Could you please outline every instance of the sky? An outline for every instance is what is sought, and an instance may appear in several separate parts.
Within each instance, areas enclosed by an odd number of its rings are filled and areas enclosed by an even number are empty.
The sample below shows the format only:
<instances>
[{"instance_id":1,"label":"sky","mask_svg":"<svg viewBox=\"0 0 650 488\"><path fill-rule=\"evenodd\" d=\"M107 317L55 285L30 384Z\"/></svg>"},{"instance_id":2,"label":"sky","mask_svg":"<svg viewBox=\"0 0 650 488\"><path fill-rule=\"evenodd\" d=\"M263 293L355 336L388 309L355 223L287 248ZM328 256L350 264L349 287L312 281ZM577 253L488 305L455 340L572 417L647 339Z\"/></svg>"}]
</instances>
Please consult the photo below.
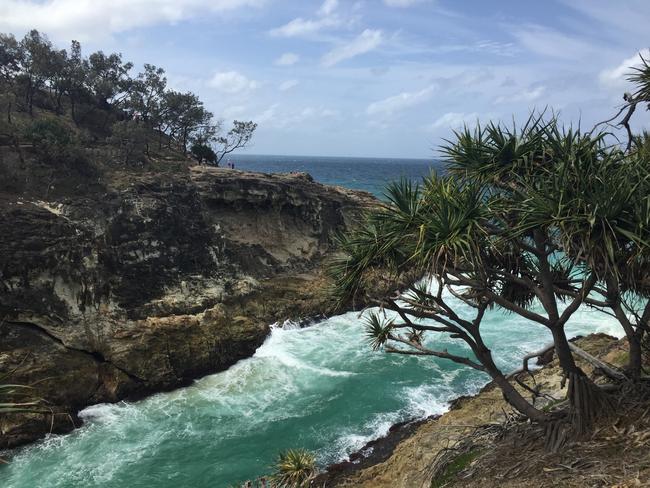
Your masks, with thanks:
<instances>
[{"instance_id":1,"label":"sky","mask_svg":"<svg viewBox=\"0 0 650 488\"><path fill-rule=\"evenodd\" d=\"M613 115L630 85L624 80L629 66L637 64L639 51L650 55L650 0L502 0L187 0L0 0L0 31L21 37L32 27L44 32L58 47L66 47L72 39L80 40L86 56L94 51L119 52L139 69L146 62L165 68L171 88L196 92L215 115L224 121L253 120L259 124L249 154L268 154L432 158L455 129L492 120L509 124L525 120L533 110L556 110L563 122L590 129L594 123ZM650 128L648 112L640 112L634 117L635 129Z\"/></svg>"}]
</instances>

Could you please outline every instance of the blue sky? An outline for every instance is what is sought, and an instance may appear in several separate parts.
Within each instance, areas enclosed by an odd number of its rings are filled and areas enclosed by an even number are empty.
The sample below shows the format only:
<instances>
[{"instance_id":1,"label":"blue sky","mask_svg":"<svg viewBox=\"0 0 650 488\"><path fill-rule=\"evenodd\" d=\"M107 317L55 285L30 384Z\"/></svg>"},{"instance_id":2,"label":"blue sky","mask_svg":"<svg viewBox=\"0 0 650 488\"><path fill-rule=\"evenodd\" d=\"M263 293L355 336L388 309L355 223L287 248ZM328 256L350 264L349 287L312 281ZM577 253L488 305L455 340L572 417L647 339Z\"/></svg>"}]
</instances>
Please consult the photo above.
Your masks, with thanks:
<instances>
[{"instance_id":1,"label":"blue sky","mask_svg":"<svg viewBox=\"0 0 650 488\"><path fill-rule=\"evenodd\" d=\"M38 28L62 48L72 39L80 40L86 54L98 49L120 52L139 67L145 61L165 68L172 88L195 91L220 119L253 119L260 125L249 153L349 156L434 157L442 139L451 136L452 129L478 121L524 119L534 109L552 108L560 112L563 120L588 126L613 114L628 86L624 79L626 70L649 45L650 0L558 0L534 1L398 0L324 0L0 0L0 30L21 36L30 28ZM646 111L635 118L636 128L648 127L650 119Z\"/></svg>"}]
</instances>

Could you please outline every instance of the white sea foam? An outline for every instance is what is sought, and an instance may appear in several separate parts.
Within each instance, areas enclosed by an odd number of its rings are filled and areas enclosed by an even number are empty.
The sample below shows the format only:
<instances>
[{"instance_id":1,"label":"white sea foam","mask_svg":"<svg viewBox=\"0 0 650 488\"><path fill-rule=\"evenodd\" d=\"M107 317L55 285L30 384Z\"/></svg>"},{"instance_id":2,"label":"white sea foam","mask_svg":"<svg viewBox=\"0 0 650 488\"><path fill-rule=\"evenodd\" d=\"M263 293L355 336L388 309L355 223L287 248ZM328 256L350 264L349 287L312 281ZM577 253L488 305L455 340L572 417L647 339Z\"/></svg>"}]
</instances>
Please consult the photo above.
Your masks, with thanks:
<instances>
[{"instance_id":1,"label":"white sea foam","mask_svg":"<svg viewBox=\"0 0 650 488\"><path fill-rule=\"evenodd\" d=\"M214 486L225 486L235 480L264 472L280 448L310 446L322 462L335 462L362 448L368 441L386 435L391 425L409 419L443 413L452 399L460 395L473 394L490 379L484 374L434 358L391 355L370 350L357 312L334 317L305 329L293 323L276 324L264 343L252 357L241 361L227 370L198 380L190 387L153 396L139 402L95 405L80 412L86 425L69 436L50 436L43 442L19 451L11 464L0 471L0 485L12 488L87 486L117 486L125 480L136 479L144 485L176 486L187 475L185 464L196 458L207 459L201 469L214 465L215 473L228 472L226 466L237 465L241 476L209 479ZM499 365L506 371L517 367L524 353L538 348L551 339L546 329L515 316L495 310L487 313L481 330ZM619 326L604 314L581 308L567 326L569 336L597 331L621 336ZM469 356L469 349L445 334L426 339L433 346Z\"/></svg>"}]
</instances>

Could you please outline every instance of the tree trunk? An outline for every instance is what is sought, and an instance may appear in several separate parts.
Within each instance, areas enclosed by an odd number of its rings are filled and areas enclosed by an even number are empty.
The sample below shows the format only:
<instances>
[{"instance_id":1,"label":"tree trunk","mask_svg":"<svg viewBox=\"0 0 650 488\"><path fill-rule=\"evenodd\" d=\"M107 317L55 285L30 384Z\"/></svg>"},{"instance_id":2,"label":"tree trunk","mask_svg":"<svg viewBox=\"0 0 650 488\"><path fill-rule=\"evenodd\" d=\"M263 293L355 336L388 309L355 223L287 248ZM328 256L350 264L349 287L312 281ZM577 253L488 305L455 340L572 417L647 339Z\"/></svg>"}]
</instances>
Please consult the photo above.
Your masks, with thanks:
<instances>
[{"instance_id":1,"label":"tree trunk","mask_svg":"<svg viewBox=\"0 0 650 488\"><path fill-rule=\"evenodd\" d=\"M500 373L494 374L490 373L490 375L501 390L505 399L511 406L531 420L539 422L542 422L546 420L546 415L541 411L536 408L522 396L510 382Z\"/></svg>"},{"instance_id":2,"label":"tree trunk","mask_svg":"<svg viewBox=\"0 0 650 488\"><path fill-rule=\"evenodd\" d=\"M621 289L619 280L615 277L611 276L606 279L607 291L607 298L611 305L612 310L624 331L628 342L629 351L628 362L626 369L628 374L634 381L640 378L642 370L642 349L641 342L643 334L642 324L639 324L635 327L628 317L625 310L622 305L621 296ZM639 320L643 321L643 317Z\"/></svg>"},{"instance_id":3,"label":"tree trunk","mask_svg":"<svg viewBox=\"0 0 650 488\"><path fill-rule=\"evenodd\" d=\"M638 331L627 336L629 347L629 357L626 369L633 381L637 381L641 377L642 367L642 335Z\"/></svg>"},{"instance_id":4,"label":"tree trunk","mask_svg":"<svg viewBox=\"0 0 650 488\"><path fill-rule=\"evenodd\" d=\"M63 113L62 100L63 92L58 90L56 98L56 113L59 114L59 115Z\"/></svg>"},{"instance_id":5,"label":"tree trunk","mask_svg":"<svg viewBox=\"0 0 650 488\"><path fill-rule=\"evenodd\" d=\"M567 375L574 373L584 374L577 365L574 359L563 327L552 327L551 330L553 337L556 353L561 367L564 373Z\"/></svg>"},{"instance_id":6,"label":"tree trunk","mask_svg":"<svg viewBox=\"0 0 650 488\"><path fill-rule=\"evenodd\" d=\"M535 407L523 397L520 393L507 379L493 361L490 350L481 342L477 349L473 348L477 358L484 367L486 371L500 388L507 403L531 420L541 422L546 421L546 415Z\"/></svg>"},{"instance_id":7,"label":"tree trunk","mask_svg":"<svg viewBox=\"0 0 650 488\"><path fill-rule=\"evenodd\" d=\"M76 106L75 101L73 96L70 96L71 111L71 115L72 119L76 126L78 126L78 123L76 111Z\"/></svg>"},{"instance_id":8,"label":"tree trunk","mask_svg":"<svg viewBox=\"0 0 650 488\"><path fill-rule=\"evenodd\" d=\"M571 408L570 418L574 432L579 436L585 435L592 430L595 420L609 415L613 408L606 393L601 390L576 364L574 359L563 327L552 327L552 332L557 356L563 371L569 382L567 395Z\"/></svg>"}]
</instances>

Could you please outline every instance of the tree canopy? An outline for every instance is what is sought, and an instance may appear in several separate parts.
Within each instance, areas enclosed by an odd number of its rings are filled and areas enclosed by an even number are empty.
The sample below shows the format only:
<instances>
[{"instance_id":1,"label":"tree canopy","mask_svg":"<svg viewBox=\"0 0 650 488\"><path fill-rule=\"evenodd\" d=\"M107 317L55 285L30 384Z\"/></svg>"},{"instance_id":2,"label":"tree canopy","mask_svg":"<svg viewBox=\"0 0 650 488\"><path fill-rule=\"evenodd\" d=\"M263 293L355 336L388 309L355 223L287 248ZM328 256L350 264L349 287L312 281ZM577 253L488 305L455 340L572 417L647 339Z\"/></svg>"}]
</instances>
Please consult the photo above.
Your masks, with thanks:
<instances>
[{"instance_id":1,"label":"tree canopy","mask_svg":"<svg viewBox=\"0 0 650 488\"><path fill-rule=\"evenodd\" d=\"M614 316L621 323L631 347L627 373L632 379L641 377L640 343L649 326L648 284L650 280L650 160L640 145L626 149L610 144L606 133L563 127L556 117L533 115L519 128L494 123L460 130L440 148L446 163L447 175L430 174L419 185L405 180L389 185L381 208L368 214L361 226L341 238L342 255L331 266L341 305L356 297L376 303L380 309L365 316L371 347L393 353L444 358L489 374L514 408L535 421L548 418L514 388L496 364L480 328L486 311L497 306L550 330L561 367L569 380L572 426L577 432L588 432L596 418L612 409L609 397L583 373L572 355L577 347L568 342L564 325L582 304ZM445 334L466 344L468 351L465 355L437 347L436 334ZM393 284L394 294L373 296L377 276L384 276Z\"/></svg>"},{"instance_id":2,"label":"tree canopy","mask_svg":"<svg viewBox=\"0 0 650 488\"><path fill-rule=\"evenodd\" d=\"M55 48L45 35L33 29L20 41L11 34L0 34L0 91L2 95L2 108L8 124L12 123L11 113L23 111L35 117L35 108L54 111L58 116L68 112L77 126L89 128L113 141L123 141L124 124L115 125L129 119L158 135L158 146L178 149L185 155L191 146L196 144L208 147L218 156L214 158L201 157L198 161L217 165L224 155L249 144L257 125L251 121L234 121L231 129L222 134L222 123L214 117L197 95L191 92L181 92L168 88L164 69L147 63L142 71L133 76L133 63L124 60L122 54L99 51L83 56L80 42L72 40L69 50ZM149 145L147 141L144 152L148 153ZM115 142L122 148L122 142Z\"/></svg>"}]
</instances>

